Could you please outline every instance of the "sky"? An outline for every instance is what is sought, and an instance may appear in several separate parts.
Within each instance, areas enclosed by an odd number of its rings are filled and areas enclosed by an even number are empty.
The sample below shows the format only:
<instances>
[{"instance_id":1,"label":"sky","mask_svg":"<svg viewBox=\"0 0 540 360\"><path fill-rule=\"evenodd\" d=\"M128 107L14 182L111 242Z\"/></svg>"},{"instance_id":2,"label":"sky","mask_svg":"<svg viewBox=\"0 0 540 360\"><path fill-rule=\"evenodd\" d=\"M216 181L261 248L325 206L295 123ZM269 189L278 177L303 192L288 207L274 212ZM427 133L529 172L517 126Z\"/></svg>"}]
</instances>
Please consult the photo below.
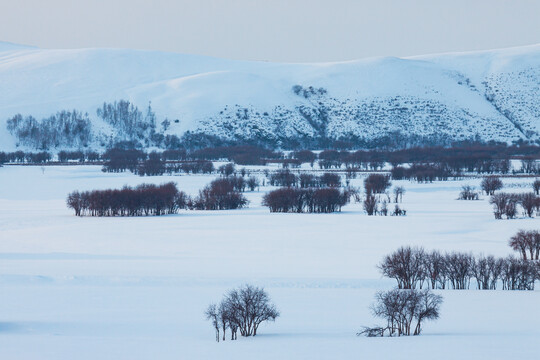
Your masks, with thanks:
<instances>
[{"instance_id":1,"label":"sky","mask_svg":"<svg viewBox=\"0 0 540 360\"><path fill-rule=\"evenodd\" d=\"M0 40L48 48L114 47L169 51L213 56L233 59L290 62L312 62L339 61L378 56L407 56L446 52L492 49L540 43L540 0L260 0L0 0Z\"/></svg>"}]
</instances>

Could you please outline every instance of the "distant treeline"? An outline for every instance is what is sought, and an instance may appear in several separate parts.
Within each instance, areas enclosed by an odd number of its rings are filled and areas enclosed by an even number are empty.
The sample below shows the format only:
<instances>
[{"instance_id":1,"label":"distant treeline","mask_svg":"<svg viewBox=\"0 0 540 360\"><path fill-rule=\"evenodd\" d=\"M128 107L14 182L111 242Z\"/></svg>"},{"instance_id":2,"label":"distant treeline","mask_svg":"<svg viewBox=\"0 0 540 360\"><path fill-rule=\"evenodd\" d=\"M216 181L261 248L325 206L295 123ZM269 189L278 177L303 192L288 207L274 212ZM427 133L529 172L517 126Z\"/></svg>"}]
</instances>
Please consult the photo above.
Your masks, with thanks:
<instances>
[{"instance_id":1,"label":"distant treeline","mask_svg":"<svg viewBox=\"0 0 540 360\"><path fill-rule=\"evenodd\" d=\"M144 175L157 175L179 171L192 172L212 172L209 162L219 160L231 161L240 165L262 165L270 163L279 163L283 168L297 167L304 163L324 169L338 169L345 170L351 175L359 171L377 171L382 169L385 164L391 164L392 179L410 179L422 182L447 179L460 176L464 173L497 174L519 173L540 174L540 167L537 162L540 157L540 147L528 145L516 146L475 144L453 148L434 147L428 148L417 148L394 151L367 151L363 150L353 151L325 150L319 153L308 150L293 151L288 154L254 146L210 147L196 150L174 149L148 153L139 149L134 149L132 142L123 142L101 154L93 151L59 151L57 159L62 162L71 161L85 162L100 161L105 162L104 171L110 172L131 171ZM0 162L47 162L53 159L52 154L46 152L28 153L19 151L11 153L0 153ZM509 159L517 159L521 161L521 169L512 169ZM169 167L165 165L173 163L177 164Z\"/></svg>"}]
</instances>

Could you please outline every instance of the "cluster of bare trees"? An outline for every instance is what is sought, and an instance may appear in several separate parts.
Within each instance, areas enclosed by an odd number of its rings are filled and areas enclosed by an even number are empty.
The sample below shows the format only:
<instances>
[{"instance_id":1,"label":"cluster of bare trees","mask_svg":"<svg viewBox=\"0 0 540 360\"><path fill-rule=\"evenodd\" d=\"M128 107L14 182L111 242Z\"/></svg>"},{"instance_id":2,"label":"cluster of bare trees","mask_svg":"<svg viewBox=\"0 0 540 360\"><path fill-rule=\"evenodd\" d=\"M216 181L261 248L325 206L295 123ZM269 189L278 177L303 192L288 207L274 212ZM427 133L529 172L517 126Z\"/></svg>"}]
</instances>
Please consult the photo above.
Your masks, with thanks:
<instances>
[{"instance_id":1,"label":"cluster of bare trees","mask_svg":"<svg viewBox=\"0 0 540 360\"><path fill-rule=\"evenodd\" d=\"M441 164L413 164L409 167L397 166L393 167L391 171L392 179L396 180L411 179L421 183L433 182L434 180L445 181L452 177L457 175L454 172L446 166Z\"/></svg>"},{"instance_id":2,"label":"cluster of bare trees","mask_svg":"<svg viewBox=\"0 0 540 360\"><path fill-rule=\"evenodd\" d=\"M515 251L519 252L523 260L539 260L540 252L540 232L535 230L529 231L521 230L509 239L509 246Z\"/></svg>"},{"instance_id":3,"label":"cluster of bare trees","mask_svg":"<svg viewBox=\"0 0 540 360\"><path fill-rule=\"evenodd\" d=\"M366 193L379 194L384 193L391 185L390 176L376 173L368 175L364 181L364 185Z\"/></svg>"},{"instance_id":4,"label":"cluster of bare trees","mask_svg":"<svg viewBox=\"0 0 540 360\"><path fill-rule=\"evenodd\" d=\"M130 149L113 148L106 151L102 156L105 161L102 170L104 172L123 172L127 170L135 173L140 162L146 160L147 154L140 150Z\"/></svg>"},{"instance_id":5,"label":"cluster of bare trees","mask_svg":"<svg viewBox=\"0 0 540 360\"><path fill-rule=\"evenodd\" d=\"M194 161L185 161L178 163L166 164L166 170L165 170L168 174L184 172L185 173L191 173L195 174L200 173L208 174L214 172L214 166L212 162L207 160L196 160Z\"/></svg>"},{"instance_id":6,"label":"cluster of bare trees","mask_svg":"<svg viewBox=\"0 0 540 360\"><path fill-rule=\"evenodd\" d=\"M387 333L390 336L399 336L420 335L422 328L422 323L427 320L435 320L439 318L440 311L440 307L443 301L442 296L433 294L429 290L401 289L395 289L388 291L382 291L377 293L375 297L376 301L372 307L372 311L375 316L382 318L386 320L386 326L366 327L356 335L365 335L370 337L377 336L383 336Z\"/></svg>"},{"instance_id":7,"label":"cluster of bare trees","mask_svg":"<svg viewBox=\"0 0 540 360\"><path fill-rule=\"evenodd\" d=\"M231 334L231 340L236 340L238 331L243 337L256 336L259 327L263 322L274 321L280 315L274 304L271 303L269 295L264 289L249 285L244 285L227 293L219 304L210 304L205 313L206 319L211 321L216 333L216 341L219 342L221 337L225 342L227 329L229 329Z\"/></svg>"},{"instance_id":8,"label":"cluster of bare trees","mask_svg":"<svg viewBox=\"0 0 540 360\"><path fill-rule=\"evenodd\" d=\"M518 216L518 206L521 207L523 215L530 217L533 217L535 213L540 214L540 197L531 192L519 194L501 192L492 195L489 201L493 206L494 215L496 219L502 219L504 215L508 219L512 219Z\"/></svg>"},{"instance_id":9,"label":"cluster of bare trees","mask_svg":"<svg viewBox=\"0 0 540 360\"><path fill-rule=\"evenodd\" d=\"M19 143L33 148L46 150L52 147L58 147L62 146L69 147L86 147L92 139L92 129L88 114L83 114L75 110L71 111L67 111L63 110L40 121L31 116L23 117L20 113L7 120L7 129L12 135L16 136Z\"/></svg>"},{"instance_id":10,"label":"cluster of bare trees","mask_svg":"<svg viewBox=\"0 0 540 360\"><path fill-rule=\"evenodd\" d=\"M167 183L162 185L143 184L133 188L126 186L121 189L97 190L81 192L75 191L69 194L67 198L67 206L75 211L76 216L90 215L91 216L140 216L172 214L187 206L188 202L188 196L183 192L179 191L174 183Z\"/></svg>"},{"instance_id":11,"label":"cluster of bare trees","mask_svg":"<svg viewBox=\"0 0 540 360\"><path fill-rule=\"evenodd\" d=\"M274 186L291 187L310 188L333 187L340 187L342 183L340 174L326 172L319 176L312 174L302 173L304 174L297 175L288 170L280 170L268 175L270 185Z\"/></svg>"},{"instance_id":12,"label":"cluster of bare trees","mask_svg":"<svg viewBox=\"0 0 540 360\"><path fill-rule=\"evenodd\" d=\"M150 105L148 106L147 111L143 114L138 108L138 107L126 100L120 100L113 103L104 103L102 107L97 109L97 115L116 129L118 129L118 136L120 136L120 140L140 140L147 139L156 132L156 117Z\"/></svg>"},{"instance_id":13,"label":"cluster of bare trees","mask_svg":"<svg viewBox=\"0 0 540 360\"><path fill-rule=\"evenodd\" d=\"M495 176L488 176L483 179L481 183L481 188L486 194L487 195L494 195L495 191L499 190L503 188L503 184L501 179L499 177Z\"/></svg>"},{"instance_id":14,"label":"cluster of bare trees","mask_svg":"<svg viewBox=\"0 0 540 360\"><path fill-rule=\"evenodd\" d=\"M81 192L75 191L69 194L67 198L67 206L75 211L75 216L140 216L174 214L180 209L203 210L220 210L237 209L245 207L249 203L237 188L236 176L231 178L220 178L213 181L199 192L198 196L190 197L177 189L175 184L171 182L163 185L143 184L133 188L126 186L121 189L97 190Z\"/></svg>"},{"instance_id":15,"label":"cluster of bare trees","mask_svg":"<svg viewBox=\"0 0 540 360\"><path fill-rule=\"evenodd\" d=\"M338 211L349 202L351 194L346 190L341 190L337 188L305 188L305 189L289 187L285 187L270 192L264 195L263 200L263 206L268 206L271 212L290 212L301 213L305 212L312 213L329 213Z\"/></svg>"},{"instance_id":16,"label":"cluster of bare trees","mask_svg":"<svg viewBox=\"0 0 540 360\"><path fill-rule=\"evenodd\" d=\"M366 187L365 195L363 202L363 207L367 215L371 216L374 215L379 215L386 216L390 215L395 216L405 216L407 211L403 209L398 205L398 201L402 203L403 196L405 192L405 188L401 186L396 186L393 190L393 197L395 204L393 211L389 210L388 206L392 201L392 197L389 192L385 192L383 197L383 194L375 194L371 191L369 187Z\"/></svg>"},{"instance_id":17,"label":"cluster of bare trees","mask_svg":"<svg viewBox=\"0 0 540 360\"><path fill-rule=\"evenodd\" d=\"M311 174L300 174L298 178L298 183L299 187L304 188L330 187L341 187L341 177L339 174L326 172L320 176L318 176Z\"/></svg>"},{"instance_id":18,"label":"cluster of bare trees","mask_svg":"<svg viewBox=\"0 0 540 360\"><path fill-rule=\"evenodd\" d=\"M496 258L492 256L482 256L476 257L471 254L455 252L443 254L438 251L427 252L422 248L402 247L384 258L379 267L383 275L396 280L399 289L421 289L425 285L434 289L469 289L472 280L476 280L477 288L482 290L495 289L500 281L503 290L534 290L535 281L540 278L540 266L538 262L511 257L503 258Z\"/></svg>"},{"instance_id":19,"label":"cluster of bare trees","mask_svg":"<svg viewBox=\"0 0 540 360\"><path fill-rule=\"evenodd\" d=\"M188 204L189 208L199 210L218 210L239 209L245 207L249 201L235 188L237 186L236 182L228 178L220 178L213 181L201 191L200 189L198 196L190 200Z\"/></svg>"},{"instance_id":20,"label":"cluster of bare trees","mask_svg":"<svg viewBox=\"0 0 540 360\"><path fill-rule=\"evenodd\" d=\"M463 185L460 193L458 199L461 200L478 200L479 198L479 194L475 189L475 188L469 185Z\"/></svg>"}]
</instances>

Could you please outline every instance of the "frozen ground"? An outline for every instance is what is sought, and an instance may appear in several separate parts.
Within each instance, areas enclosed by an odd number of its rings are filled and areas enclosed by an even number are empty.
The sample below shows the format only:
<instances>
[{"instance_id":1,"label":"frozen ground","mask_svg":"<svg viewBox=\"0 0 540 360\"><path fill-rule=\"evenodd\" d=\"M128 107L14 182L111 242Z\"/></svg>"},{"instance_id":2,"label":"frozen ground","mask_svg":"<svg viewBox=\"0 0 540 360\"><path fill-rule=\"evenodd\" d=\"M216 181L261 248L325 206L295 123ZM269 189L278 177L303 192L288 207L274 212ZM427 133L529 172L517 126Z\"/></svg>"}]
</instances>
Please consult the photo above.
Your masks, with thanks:
<instances>
[{"instance_id":1,"label":"frozen ground","mask_svg":"<svg viewBox=\"0 0 540 360\"><path fill-rule=\"evenodd\" d=\"M181 189L194 194L215 176L138 177L130 174L103 174L97 166L44 167L6 166L0 169L0 359L330 359L375 357L379 358L452 359L538 359L537 342L540 336L539 292L477 291L445 291L441 320L427 324L423 336L406 338L367 338L354 336L360 326L375 324L368 308L376 291L392 287L394 282L381 278L375 266L384 255L403 245L422 245L428 249L456 250L505 256L510 253L506 240L519 229L537 229L538 219L494 220L487 199L468 202L455 200L462 184L479 184L477 179L421 184L398 182L406 187L403 206L408 212L407 217L367 217L359 204L348 205L338 214L271 214L259 204L268 187L247 195L251 202L248 209L236 211L183 212L173 216L134 218L76 218L65 206L66 193L75 190L106 188L145 182L175 181ZM264 327L257 337L216 344L212 328L201 315L208 303L219 300L225 290L247 282L265 286L283 315L274 324ZM522 191L532 179L504 179L513 191Z\"/></svg>"}]
</instances>

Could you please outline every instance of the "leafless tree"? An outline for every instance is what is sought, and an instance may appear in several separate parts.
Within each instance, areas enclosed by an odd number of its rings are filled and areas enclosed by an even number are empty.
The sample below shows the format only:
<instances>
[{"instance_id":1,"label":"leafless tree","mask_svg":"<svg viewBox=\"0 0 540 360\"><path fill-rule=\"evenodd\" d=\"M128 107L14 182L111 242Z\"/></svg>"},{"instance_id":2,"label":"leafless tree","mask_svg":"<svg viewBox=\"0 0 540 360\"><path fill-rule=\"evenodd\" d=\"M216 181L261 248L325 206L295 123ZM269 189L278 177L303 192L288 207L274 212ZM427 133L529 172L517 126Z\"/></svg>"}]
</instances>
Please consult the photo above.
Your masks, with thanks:
<instances>
[{"instance_id":1,"label":"leafless tree","mask_svg":"<svg viewBox=\"0 0 540 360\"><path fill-rule=\"evenodd\" d=\"M378 194L383 193L391 186L390 177L389 175L377 174L370 174L364 181L364 185L367 192Z\"/></svg>"},{"instance_id":2,"label":"leafless tree","mask_svg":"<svg viewBox=\"0 0 540 360\"><path fill-rule=\"evenodd\" d=\"M227 329L231 330L231 340L236 340L238 330L242 336L255 336L261 323L268 321L274 321L280 315L275 306L270 302L270 298L264 289L249 285L244 285L227 293L222 300L219 307L214 304L210 305L205 313L206 318L212 321L213 326L216 331L216 341L220 341L220 331L222 331L222 338L225 342Z\"/></svg>"},{"instance_id":3,"label":"leafless tree","mask_svg":"<svg viewBox=\"0 0 540 360\"><path fill-rule=\"evenodd\" d=\"M486 176L481 183L481 187L484 192L488 195L494 195L495 191L499 190L503 188L503 184L499 177L495 176Z\"/></svg>"},{"instance_id":4,"label":"leafless tree","mask_svg":"<svg viewBox=\"0 0 540 360\"><path fill-rule=\"evenodd\" d=\"M421 335L422 323L427 320L434 320L439 318L440 311L440 307L443 301L441 296L433 294L428 290L423 291L411 289L406 290L400 289L395 289L384 292L378 292L375 297L376 301L372 308L373 314L386 320L386 326L382 327L366 328L357 335L378 336L383 336L387 331L390 337L396 334L398 336Z\"/></svg>"},{"instance_id":5,"label":"leafless tree","mask_svg":"<svg viewBox=\"0 0 540 360\"><path fill-rule=\"evenodd\" d=\"M398 198L401 203L404 195L406 191L404 187L402 186L396 186L393 191L394 195L395 203L398 203Z\"/></svg>"},{"instance_id":6,"label":"leafless tree","mask_svg":"<svg viewBox=\"0 0 540 360\"><path fill-rule=\"evenodd\" d=\"M468 289L470 285L470 280L473 275L474 258L471 254L467 254L463 253L454 252L445 255L447 275L450 283L453 289Z\"/></svg>"},{"instance_id":7,"label":"leafless tree","mask_svg":"<svg viewBox=\"0 0 540 360\"><path fill-rule=\"evenodd\" d=\"M378 199L374 194L370 192L366 192L365 198L363 202L363 207L366 212L369 216L376 214L378 210Z\"/></svg>"},{"instance_id":8,"label":"leafless tree","mask_svg":"<svg viewBox=\"0 0 540 360\"><path fill-rule=\"evenodd\" d=\"M413 248L409 246L405 247L402 247L393 253L385 257L378 267L384 276L395 279L397 281L399 289L415 289L417 286L422 288L422 283L426 276L424 266L426 254L423 248Z\"/></svg>"},{"instance_id":9,"label":"leafless tree","mask_svg":"<svg viewBox=\"0 0 540 360\"><path fill-rule=\"evenodd\" d=\"M518 251L521 255L523 260L539 260L540 250L540 231L529 231L521 230L509 239L509 245L514 251ZM527 258L527 253L529 254L529 258Z\"/></svg>"},{"instance_id":10,"label":"leafless tree","mask_svg":"<svg viewBox=\"0 0 540 360\"><path fill-rule=\"evenodd\" d=\"M261 323L267 321L274 321L279 316L279 312L274 305L270 302L270 298L264 289L249 285L244 285L237 289L231 290L226 296L224 300L225 306L230 309L235 318L234 321L237 325L242 336L253 336L257 335L257 331Z\"/></svg>"},{"instance_id":11,"label":"leafless tree","mask_svg":"<svg viewBox=\"0 0 540 360\"><path fill-rule=\"evenodd\" d=\"M540 179L535 179L535 180L532 185L533 187L534 192L536 195L540 195Z\"/></svg>"},{"instance_id":12,"label":"leafless tree","mask_svg":"<svg viewBox=\"0 0 540 360\"><path fill-rule=\"evenodd\" d=\"M528 217L533 217L534 210L536 207L538 203L538 198L534 193L530 192L530 193L521 194L519 199L519 203L520 203L525 213Z\"/></svg>"},{"instance_id":13,"label":"leafless tree","mask_svg":"<svg viewBox=\"0 0 540 360\"><path fill-rule=\"evenodd\" d=\"M211 321L214 328L216 332L216 341L219 342L220 340L220 333L219 318L217 306L215 304L210 304L205 312L205 315L206 319Z\"/></svg>"},{"instance_id":14,"label":"leafless tree","mask_svg":"<svg viewBox=\"0 0 540 360\"><path fill-rule=\"evenodd\" d=\"M256 177L252 176L250 176L247 181L247 185L250 190L250 191L254 191L256 187L257 187L260 185L258 180Z\"/></svg>"},{"instance_id":15,"label":"leafless tree","mask_svg":"<svg viewBox=\"0 0 540 360\"><path fill-rule=\"evenodd\" d=\"M465 185L461 187L463 188L462 189L458 198L460 200L478 200L479 197L477 191L476 193L475 188L469 185Z\"/></svg>"},{"instance_id":16,"label":"leafless tree","mask_svg":"<svg viewBox=\"0 0 540 360\"><path fill-rule=\"evenodd\" d=\"M445 289L447 280L446 275L447 274L445 258L439 251L435 250L425 256L424 261L424 271L428 280L429 280L432 289L440 288L441 289Z\"/></svg>"}]
</instances>

